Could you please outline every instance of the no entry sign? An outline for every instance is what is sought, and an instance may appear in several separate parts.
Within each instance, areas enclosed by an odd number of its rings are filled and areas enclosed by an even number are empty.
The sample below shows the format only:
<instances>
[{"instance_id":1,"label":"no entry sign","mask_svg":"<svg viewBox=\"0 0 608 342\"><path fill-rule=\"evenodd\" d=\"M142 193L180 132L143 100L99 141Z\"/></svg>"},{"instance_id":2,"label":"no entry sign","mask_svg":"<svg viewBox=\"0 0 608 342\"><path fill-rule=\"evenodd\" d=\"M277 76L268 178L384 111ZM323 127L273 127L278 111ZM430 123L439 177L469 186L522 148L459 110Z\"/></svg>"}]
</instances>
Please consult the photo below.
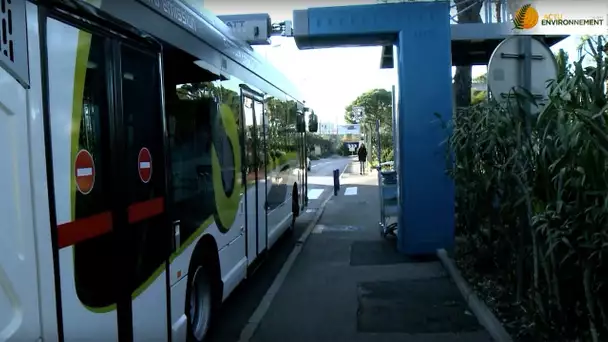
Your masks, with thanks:
<instances>
[{"instance_id":1,"label":"no entry sign","mask_svg":"<svg viewBox=\"0 0 608 342\"><path fill-rule=\"evenodd\" d=\"M92 155L88 151L83 149L78 152L75 159L74 166L74 171L76 186L79 192L85 195L89 194L92 190L94 186L95 180L95 168L94 161Z\"/></svg>"},{"instance_id":2,"label":"no entry sign","mask_svg":"<svg viewBox=\"0 0 608 342\"><path fill-rule=\"evenodd\" d=\"M138 157L138 169L140 178L143 183L147 183L150 181L152 174L152 159L150 151L144 147L140 151Z\"/></svg>"}]
</instances>

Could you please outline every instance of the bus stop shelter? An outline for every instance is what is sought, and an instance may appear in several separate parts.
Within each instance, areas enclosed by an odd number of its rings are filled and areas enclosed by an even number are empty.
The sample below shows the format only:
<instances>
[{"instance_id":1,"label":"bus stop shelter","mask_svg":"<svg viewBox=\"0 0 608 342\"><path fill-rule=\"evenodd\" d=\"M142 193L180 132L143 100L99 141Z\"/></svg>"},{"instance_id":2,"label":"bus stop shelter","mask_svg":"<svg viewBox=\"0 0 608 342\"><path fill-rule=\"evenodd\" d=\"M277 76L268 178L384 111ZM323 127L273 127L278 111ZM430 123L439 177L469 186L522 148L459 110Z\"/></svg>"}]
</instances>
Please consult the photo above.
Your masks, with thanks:
<instances>
[{"instance_id":1,"label":"bus stop shelter","mask_svg":"<svg viewBox=\"0 0 608 342\"><path fill-rule=\"evenodd\" d=\"M398 219L398 250L406 254L413 255L432 254L439 248L452 249L454 241L454 183L446 173L446 148L442 143L452 133L440 124L450 121L453 113L452 76L451 66L456 65L486 64L496 46L512 33L510 23L482 23L450 25L450 2L436 2L413 2L317 8L294 11L294 39L300 49L309 49L356 46L394 46L396 53L395 69L398 74L398 83L395 96L396 108L394 149L398 183L399 214ZM550 46L565 37L545 37L545 42Z\"/></svg>"}]
</instances>

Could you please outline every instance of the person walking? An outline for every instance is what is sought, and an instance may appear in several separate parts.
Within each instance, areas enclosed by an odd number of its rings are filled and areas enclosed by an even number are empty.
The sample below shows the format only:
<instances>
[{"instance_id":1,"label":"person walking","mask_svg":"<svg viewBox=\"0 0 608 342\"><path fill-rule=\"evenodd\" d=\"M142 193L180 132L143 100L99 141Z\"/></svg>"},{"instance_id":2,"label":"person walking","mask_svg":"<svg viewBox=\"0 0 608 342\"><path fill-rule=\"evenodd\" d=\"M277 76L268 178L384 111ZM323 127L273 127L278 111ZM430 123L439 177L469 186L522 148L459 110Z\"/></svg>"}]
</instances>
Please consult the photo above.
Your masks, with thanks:
<instances>
[{"instance_id":1,"label":"person walking","mask_svg":"<svg viewBox=\"0 0 608 342\"><path fill-rule=\"evenodd\" d=\"M367 156L367 151L365 145L362 143L359 148L357 153L360 164L360 174L363 175L365 171L365 164Z\"/></svg>"}]
</instances>

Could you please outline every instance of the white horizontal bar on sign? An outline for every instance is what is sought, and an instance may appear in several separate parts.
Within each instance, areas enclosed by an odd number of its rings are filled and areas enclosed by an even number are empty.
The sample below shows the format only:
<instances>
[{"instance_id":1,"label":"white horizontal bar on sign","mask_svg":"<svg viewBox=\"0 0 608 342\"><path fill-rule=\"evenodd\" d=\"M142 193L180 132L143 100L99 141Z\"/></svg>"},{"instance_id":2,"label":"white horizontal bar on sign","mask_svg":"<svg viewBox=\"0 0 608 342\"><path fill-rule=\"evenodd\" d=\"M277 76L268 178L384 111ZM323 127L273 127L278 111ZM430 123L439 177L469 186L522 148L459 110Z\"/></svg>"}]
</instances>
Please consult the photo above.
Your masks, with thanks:
<instances>
[{"instance_id":1,"label":"white horizontal bar on sign","mask_svg":"<svg viewBox=\"0 0 608 342\"><path fill-rule=\"evenodd\" d=\"M151 167L151 163L149 162L140 162L140 168L145 169L145 168L149 168Z\"/></svg>"},{"instance_id":2,"label":"white horizontal bar on sign","mask_svg":"<svg viewBox=\"0 0 608 342\"><path fill-rule=\"evenodd\" d=\"M78 170L77 168L76 176L78 177L91 176L93 173L93 168L79 168Z\"/></svg>"}]
</instances>

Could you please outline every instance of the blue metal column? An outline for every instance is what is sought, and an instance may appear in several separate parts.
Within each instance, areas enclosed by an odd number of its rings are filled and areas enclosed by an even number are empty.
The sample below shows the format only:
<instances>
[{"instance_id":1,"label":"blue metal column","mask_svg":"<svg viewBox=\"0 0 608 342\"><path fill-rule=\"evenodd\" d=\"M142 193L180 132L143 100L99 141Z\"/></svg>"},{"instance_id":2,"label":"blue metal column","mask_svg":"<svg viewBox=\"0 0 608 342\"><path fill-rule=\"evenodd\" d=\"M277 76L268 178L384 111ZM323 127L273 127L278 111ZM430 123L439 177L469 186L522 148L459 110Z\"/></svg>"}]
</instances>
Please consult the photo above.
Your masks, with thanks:
<instances>
[{"instance_id":1,"label":"blue metal column","mask_svg":"<svg viewBox=\"0 0 608 342\"><path fill-rule=\"evenodd\" d=\"M398 237L398 247L401 252L411 255L432 254L438 248L452 249L454 230L454 184L445 172L445 147L440 145L450 133L442 128L435 115L439 115L446 122L452 118L451 34L449 10L449 2L421 2L317 8L294 12L294 37L299 49L308 49L347 46L388 45L395 43L398 47L397 66L399 80L395 151L399 181L399 199L400 209Z\"/></svg>"},{"instance_id":2,"label":"blue metal column","mask_svg":"<svg viewBox=\"0 0 608 342\"><path fill-rule=\"evenodd\" d=\"M452 249L454 234L454 183L446 174L445 147L440 144L447 136L435 114L436 112L446 123L452 118L452 80L450 48L451 44L449 15L447 11L435 11L426 15L424 20L404 28L399 33L397 58L400 93L400 102L397 121L398 137L396 151L399 155L399 162L398 166L400 215L398 221L398 249L407 254L423 254L434 253L437 248Z\"/></svg>"}]
</instances>

